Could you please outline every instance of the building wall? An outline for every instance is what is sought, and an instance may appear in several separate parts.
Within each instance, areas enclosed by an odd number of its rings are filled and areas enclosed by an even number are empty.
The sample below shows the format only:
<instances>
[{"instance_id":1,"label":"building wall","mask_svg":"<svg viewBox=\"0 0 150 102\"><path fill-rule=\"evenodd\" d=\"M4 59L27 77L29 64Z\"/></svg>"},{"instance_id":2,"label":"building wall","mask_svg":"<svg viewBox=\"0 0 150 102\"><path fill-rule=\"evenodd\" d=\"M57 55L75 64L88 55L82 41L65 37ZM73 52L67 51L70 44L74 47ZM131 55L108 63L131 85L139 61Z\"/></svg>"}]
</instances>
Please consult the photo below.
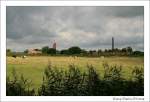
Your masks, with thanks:
<instances>
[{"instance_id":1,"label":"building wall","mask_svg":"<svg viewBox=\"0 0 150 102\"><path fill-rule=\"evenodd\" d=\"M34 49L28 49L28 54L41 54L43 52L39 51L38 51Z\"/></svg>"}]
</instances>

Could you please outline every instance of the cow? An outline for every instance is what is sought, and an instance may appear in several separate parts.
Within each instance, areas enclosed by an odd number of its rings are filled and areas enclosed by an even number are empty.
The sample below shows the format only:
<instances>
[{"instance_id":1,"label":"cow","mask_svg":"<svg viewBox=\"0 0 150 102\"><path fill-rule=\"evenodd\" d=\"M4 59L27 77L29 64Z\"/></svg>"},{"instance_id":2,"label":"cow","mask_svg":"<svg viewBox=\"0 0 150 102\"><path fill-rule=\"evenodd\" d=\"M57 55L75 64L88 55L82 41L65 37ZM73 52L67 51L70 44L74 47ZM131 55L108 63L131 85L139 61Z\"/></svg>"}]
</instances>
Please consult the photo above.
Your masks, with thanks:
<instances>
[{"instance_id":1,"label":"cow","mask_svg":"<svg viewBox=\"0 0 150 102\"><path fill-rule=\"evenodd\" d=\"M27 57L28 56L23 55L25 56L22 56L23 59Z\"/></svg>"},{"instance_id":2,"label":"cow","mask_svg":"<svg viewBox=\"0 0 150 102\"><path fill-rule=\"evenodd\" d=\"M99 58L103 59L106 57L102 56Z\"/></svg>"},{"instance_id":3,"label":"cow","mask_svg":"<svg viewBox=\"0 0 150 102\"><path fill-rule=\"evenodd\" d=\"M16 55L12 55L13 58L17 58L17 56Z\"/></svg>"}]
</instances>

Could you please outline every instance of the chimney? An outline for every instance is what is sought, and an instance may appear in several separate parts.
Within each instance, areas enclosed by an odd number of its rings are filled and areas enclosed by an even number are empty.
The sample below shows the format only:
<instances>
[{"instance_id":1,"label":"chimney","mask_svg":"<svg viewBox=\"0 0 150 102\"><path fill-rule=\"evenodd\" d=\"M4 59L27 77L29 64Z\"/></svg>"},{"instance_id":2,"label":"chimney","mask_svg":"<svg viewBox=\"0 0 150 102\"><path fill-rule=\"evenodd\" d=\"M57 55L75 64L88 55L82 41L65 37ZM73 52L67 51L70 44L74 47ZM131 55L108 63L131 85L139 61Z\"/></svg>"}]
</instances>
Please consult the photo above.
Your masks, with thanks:
<instances>
[{"instance_id":1,"label":"chimney","mask_svg":"<svg viewBox=\"0 0 150 102\"><path fill-rule=\"evenodd\" d=\"M112 36L112 50L114 50L114 38Z\"/></svg>"}]
</instances>

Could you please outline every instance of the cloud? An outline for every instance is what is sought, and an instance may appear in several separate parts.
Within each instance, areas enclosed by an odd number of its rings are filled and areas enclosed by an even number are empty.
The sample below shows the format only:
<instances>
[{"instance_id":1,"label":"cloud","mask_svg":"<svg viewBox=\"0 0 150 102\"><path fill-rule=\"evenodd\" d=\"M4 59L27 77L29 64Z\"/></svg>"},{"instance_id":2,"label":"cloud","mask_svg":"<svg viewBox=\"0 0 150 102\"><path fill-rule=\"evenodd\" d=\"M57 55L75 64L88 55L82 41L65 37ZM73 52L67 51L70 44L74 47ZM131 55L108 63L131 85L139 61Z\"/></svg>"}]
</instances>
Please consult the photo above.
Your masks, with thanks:
<instances>
[{"instance_id":1,"label":"cloud","mask_svg":"<svg viewBox=\"0 0 150 102\"><path fill-rule=\"evenodd\" d=\"M109 8L112 15L118 17L122 17L126 18L131 17L140 16L138 15L144 16L144 7L140 6L142 7L138 6L139 7L135 6L126 6L128 7L125 6L123 7L111 7ZM120 8L122 9L117 9ZM115 9L115 13L114 11Z\"/></svg>"},{"instance_id":2,"label":"cloud","mask_svg":"<svg viewBox=\"0 0 150 102\"><path fill-rule=\"evenodd\" d=\"M58 49L62 49L67 48L74 45L79 46L85 49L98 49L111 48L111 37L115 37L115 46L119 48L130 46L137 50L144 50L143 45L144 47L144 7L140 6L112 7L108 6L104 7L105 6L99 7L70 7L72 6L66 7L61 6L51 7L41 7L43 6L37 7L14 7L8 6L6 10L6 24L7 44L7 48L10 48L16 51L22 51L28 48L40 48L47 45L51 46L54 39L57 43Z\"/></svg>"}]
</instances>

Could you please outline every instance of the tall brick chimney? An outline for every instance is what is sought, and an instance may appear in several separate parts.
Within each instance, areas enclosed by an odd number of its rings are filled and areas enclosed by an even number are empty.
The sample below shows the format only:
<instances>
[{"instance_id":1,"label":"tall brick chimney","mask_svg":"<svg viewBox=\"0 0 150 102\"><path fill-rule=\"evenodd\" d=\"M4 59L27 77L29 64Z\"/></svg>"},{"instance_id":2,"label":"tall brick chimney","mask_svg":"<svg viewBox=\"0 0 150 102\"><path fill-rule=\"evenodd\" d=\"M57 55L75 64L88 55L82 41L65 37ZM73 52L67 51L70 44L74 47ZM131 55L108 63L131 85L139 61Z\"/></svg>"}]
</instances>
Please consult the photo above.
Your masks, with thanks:
<instances>
[{"instance_id":1,"label":"tall brick chimney","mask_svg":"<svg viewBox=\"0 0 150 102\"><path fill-rule=\"evenodd\" d=\"M112 50L114 50L114 38L112 36Z\"/></svg>"}]
</instances>

